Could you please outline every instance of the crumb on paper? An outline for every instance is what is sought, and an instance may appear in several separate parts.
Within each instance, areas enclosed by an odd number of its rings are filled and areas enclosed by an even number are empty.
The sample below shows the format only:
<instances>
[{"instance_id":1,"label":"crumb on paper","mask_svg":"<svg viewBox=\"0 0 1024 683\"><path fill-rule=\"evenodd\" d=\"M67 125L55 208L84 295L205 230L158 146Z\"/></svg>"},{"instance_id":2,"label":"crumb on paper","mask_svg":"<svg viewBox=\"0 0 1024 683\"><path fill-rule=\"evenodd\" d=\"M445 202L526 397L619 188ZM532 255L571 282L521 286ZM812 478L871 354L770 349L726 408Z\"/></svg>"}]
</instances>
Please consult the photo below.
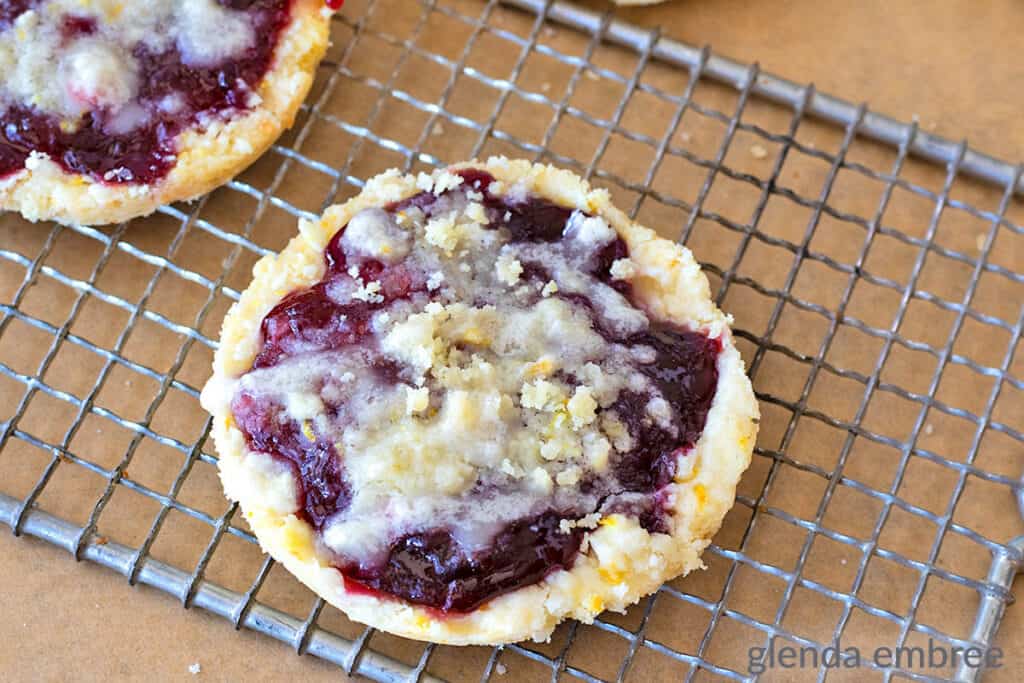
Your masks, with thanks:
<instances>
[{"instance_id":1,"label":"crumb on paper","mask_svg":"<svg viewBox=\"0 0 1024 683\"><path fill-rule=\"evenodd\" d=\"M932 435L934 432L934 428L932 424L928 423L927 423L924 428L925 433L928 435Z\"/></svg>"},{"instance_id":2,"label":"crumb on paper","mask_svg":"<svg viewBox=\"0 0 1024 683\"><path fill-rule=\"evenodd\" d=\"M693 136L689 132L685 131L681 131L679 134L680 140L685 143L691 142Z\"/></svg>"},{"instance_id":3,"label":"crumb on paper","mask_svg":"<svg viewBox=\"0 0 1024 683\"><path fill-rule=\"evenodd\" d=\"M506 674L508 670L506 666L502 663L498 663L496 666L496 672L500 675L504 675Z\"/></svg>"},{"instance_id":4,"label":"crumb on paper","mask_svg":"<svg viewBox=\"0 0 1024 683\"><path fill-rule=\"evenodd\" d=\"M550 26L545 26L542 31L542 35L546 38L551 38L556 37L558 33L556 29Z\"/></svg>"},{"instance_id":5,"label":"crumb on paper","mask_svg":"<svg viewBox=\"0 0 1024 683\"><path fill-rule=\"evenodd\" d=\"M190 664L188 668L189 673L193 675L197 675L201 673L201 666L199 662L195 662Z\"/></svg>"},{"instance_id":6,"label":"crumb on paper","mask_svg":"<svg viewBox=\"0 0 1024 683\"><path fill-rule=\"evenodd\" d=\"M767 158L768 154L767 149L763 146L759 144L751 145L750 152L754 158L759 160Z\"/></svg>"},{"instance_id":7,"label":"crumb on paper","mask_svg":"<svg viewBox=\"0 0 1024 683\"><path fill-rule=\"evenodd\" d=\"M104 536L96 536L94 541L96 545L103 546L109 544L109 539Z\"/></svg>"},{"instance_id":8,"label":"crumb on paper","mask_svg":"<svg viewBox=\"0 0 1024 683\"><path fill-rule=\"evenodd\" d=\"M440 136L444 134L445 130L441 121L437 120L434 124L431 131L431 135Z\"/></svg>"},{"instance_id":9,"label":"crumb on paper","mask_svg":"<svg viewBox=\"0 0 1024 683\"><path fill-rule=\"evenodd\" d=\"M552 86L549 82L543 82L540 87L541 91L546 93L550 91Z\"/></svg>"},{"instance_id":10,"label":"crumb on paper","mask_svg":"<svg viewBox=\"0 0 1024 683\"><path fill-rule=\"evenodd\" d=\"M600 80L600 76L594 71L588 69L585 72L585 77L590 80L595 81Z\"/></svg>"},{"instance_id":11,"label":"crumb on paper","mask_svg":"<svg viewBox=\"0 0 1024 683\"><path fill-rule=\"evenodd\" d=\"M986 239L986 233L980 233L976 236L975 243L978 251L983 251Z\"/></svg>"},{"instance_id":12,"label":"crumb on paper","mask_svg":"<svg viewBox=\"0 0 1024 683\"><path fill-rule=\"evenodd\" d=\"M847 559L845 558L841 558L840 561L841 565L846 565L847 563Z\"/></svg>"}]
</instances>

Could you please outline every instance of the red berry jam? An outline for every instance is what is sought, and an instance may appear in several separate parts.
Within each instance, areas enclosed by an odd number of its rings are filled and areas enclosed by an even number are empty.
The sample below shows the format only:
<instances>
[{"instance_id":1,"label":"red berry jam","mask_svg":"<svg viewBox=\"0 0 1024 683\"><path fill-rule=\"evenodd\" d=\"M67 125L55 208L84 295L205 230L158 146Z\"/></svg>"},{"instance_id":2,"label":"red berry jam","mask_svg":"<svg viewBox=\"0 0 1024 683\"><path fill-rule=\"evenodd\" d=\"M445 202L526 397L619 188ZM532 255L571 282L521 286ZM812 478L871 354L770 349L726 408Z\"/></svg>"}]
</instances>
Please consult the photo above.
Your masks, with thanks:
<instances>
[{"instance_id":1,"label":"red berry jam","mask_svg":"<svg viewBox=\"0 0 1024 683\"><path fill-rule=\"evenodd\" d=\"M575 530L564 534L560 529L560 521L567 516L551 511L534 518L516 521L500 531L487 551L468 552L457 543L448 530L438 529L404 537L392 546L386 564L368 569L360 566L341 568L346 578L378 594L399 596L409 601L447 612L468 613L493 597L539 581L555 569L571 567L582 540L582 532Z\"/></svg>"},{"instance_id":2,"label":"red berry jam","mask_svg":"<svg viewBox=\"0 0 1024 683\"><path fill-rule=\"evenodd\" d=\"M68 15L63 18L61 26L61 33L62 37L65 41L69 41L79 37L91 35L95 33L97 29L97 24L96 19L92 17L72 15Z\"/></svg>"},{"instance_id":3,"label":"red berry jam","mask_svg":"<svg viewBox=\"0 0 1024 683\"><path fill-rule=\"evenodd\" d=\"M325 521L339 509L347 507L350 497L343 473L343 465L332 444L318 438L310 439L296 422L287 420L282 406L242 393L233 400L233 412L239 428L247 435L250 448L255 451L270 453L286 462L293 467L298 480L302 482L300 496L304 518L317 529L321 528Z\"/></svg>"},{"instance_id":4,"label":"red berry jam","mask_svg":"<svg viewBox=\"0 0 1024 683\"><path fill-rule=\"evenodd\" d=\"M42 0L5 0L0 6L0 30L6 29L22 14L31 9Z\"/></svg>"}]
</instances>

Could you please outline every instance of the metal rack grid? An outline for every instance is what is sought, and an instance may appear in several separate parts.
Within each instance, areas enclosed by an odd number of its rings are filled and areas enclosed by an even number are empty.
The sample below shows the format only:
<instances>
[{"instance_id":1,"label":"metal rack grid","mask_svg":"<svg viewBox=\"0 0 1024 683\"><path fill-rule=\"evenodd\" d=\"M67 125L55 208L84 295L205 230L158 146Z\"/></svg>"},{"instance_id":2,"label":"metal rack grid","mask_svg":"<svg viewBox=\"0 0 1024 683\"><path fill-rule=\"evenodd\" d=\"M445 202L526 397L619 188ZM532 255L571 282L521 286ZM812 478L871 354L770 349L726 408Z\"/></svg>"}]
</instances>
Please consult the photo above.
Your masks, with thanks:
<instances>
[{"instance_id":1,"label":"metal rack grid","mask_svg":"<svg viewBox=\"0 0 1024 683\"><path fill-rule=\"evenodd\" d=\"M1022 359L1016 355L1024 314L1021 264L996 259L1024 238L1014 194L1023 187L1019 168L830 96L565 2L546 0L421 0L418 21L396 28L378 20L389 12L386 0L350 1L334 23L335 48L296 127L252 171L194 205L164 207L157 217L110 229L35 227L0 237L0 282L14 282L0 307L0 411L0 519L16 532L37 536L146 584L359 674L381 681L457 679L445 662L479 662L472 676L486 680L503 673L596 681L651 677L754 679L736 653L779 641L818 650L853 637L900 647L925 636L949 645L991 645L1024 551L1012 502L1024 507L1017 468L1024 438ZM569 167L611 190L618 204L693 246L711 279L716 299L737 316L736 332L765 413L755 462L722 531L707 552L707 576L672 582L624 616L605 615L593 625L566 624L551 645L459 650L382 639L370 629L324 624L332 608L312 598L307 609L279 609L263 598L275 565L261 556L236 590L212 574L233 538L251 550L255 540L216 493L194 494L190 482L213 476L207 419L190 432L166 412L193 414L220 317L244 284L253 260L282 246L294 223L357 191L368 174L393 165L413 169L494 152L543 159ZM961 588L969 598L973 624L933 623L930 597L946 602ZM77 352L96 360L95 382L64 388L58 370ZM180 522L202 531L200 547L186 560L160 545ZM173 353L141 361L134 336L174 340ZM934 679L937 672L863 663L886 678ZM163 487L149 484L143 463L159 460L171 474ZM875 518L861 529L846 528L840 520L870 509ZM937 677L975 681L979 671L962 665ZM167 301L200 291L187 315ZM820 568L824 556L831 570L850 565L845 584ZM887 270L895 251L909 255L898 276ZM32 298L39 289L61 312L56 317ZM827 602L835 616L820 622L807 616ZM891 479L872 479L870 465L884 462ZM906 584L906 596L879 592L878 585ZM97 424L111 459L87 436ZM436 92L423 85L430 68L441 72ZM535 80L535 72L561 75L559 87ZM690 643L673 640L673 632L694 625ZM143 527L124 526L125 509L141 517ZM123 507L123 492L151 507ZM33 334L40 352L22 360ZM1002 307L978 305L980 290ZM808 673L821 681L831 673L823 666ZM963 345L983 329L984 345ZM210 263L196 255L218 245ZM966 224L984 227L963 241ZM934 529L923 541L916 524ZM924 497L911 483L929 482ZM791 542L795 556L778 555Z\"/></svg>"}]
</instances>

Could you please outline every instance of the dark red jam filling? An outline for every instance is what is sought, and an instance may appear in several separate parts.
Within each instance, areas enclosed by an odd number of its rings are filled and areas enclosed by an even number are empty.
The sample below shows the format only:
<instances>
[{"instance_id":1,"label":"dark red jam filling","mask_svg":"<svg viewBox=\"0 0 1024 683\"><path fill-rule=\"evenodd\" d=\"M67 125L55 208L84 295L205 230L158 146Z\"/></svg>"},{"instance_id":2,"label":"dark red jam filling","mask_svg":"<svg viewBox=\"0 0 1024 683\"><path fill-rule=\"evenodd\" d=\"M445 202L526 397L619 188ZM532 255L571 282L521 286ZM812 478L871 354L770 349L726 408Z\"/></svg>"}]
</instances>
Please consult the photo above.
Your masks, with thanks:
<instances>
[{"instance_id":1,"label":"dark red jam filling","mask_svg":"<svg viewBox=\"0 0 1024 683\"><path fill-rule=\"evenodd\" d=\"M495 537L490 548L483 552L467 553L453 538L448 530L438 529L406 536L393 544L386 564L368 569L358 566L343 569L345 577L378 594L400 596L411 602L429 606L444 612L469 612L493 597L541 580L553 569L571 566L582 540L582 531L560 532L560 523L563 518L573 516L550 511L535 518L519 520L510 524Z\"/></svg>"},{"instance_id":2,"label":"dark red jam filling","mask_svg":"<svg viewBox=\"0 0 1024 683\"><path fill-rule=\"evenodd\" d=\"M501 530L486 550L469 553L458 544L449 528L433 528L395 540L385 561L376 566L341 566L338 570L364 590L397 597L446 612L469 612L496 596L539 581L552 571L571 568L582 539L582 532L561 533L561 519L577 519L595 510L550 510L538 516L514 521ZM633 438L635 448L612 463L614 487L597 508L605 513L619 512L632 515L650 532L668 532L665 487L674 479L676 458L694 445L702 433L715 392L720 341L695 332L660 324L629 338L617 338L599 323L591 301L577 294L566 296L591 311L595 329L609 341L654 347L655 361L641 367L671 406L677 435L653 423L645 411L650 395L623 391L613 407ZM360 264L360 279L381 281L383 301L336 304L328 295L330 286L351 277L338 233L326 250L327 273L321 283L285 298L263 321L263 345L253 368L268 367L296 354L373 344L369 322L373 312L398 299L431 294L403 265L386 266L374 260ZM295 469L302 506L298 513L319 530L333 513L345 510L350 501L343 463L329 443L307 436L280 406L241 392L231 405L237 422L253 450L269 453ZM493 178L480 170L461 171L465 184L482 193L485 206L492 210L492 228L507 230L512 242L553 242L560 239L572 212L537 197L513 204L486 191ZM619 239L600 252L590 266L593 276L628 295L628 286L611 278L611 263L629 255L625 242ZM388 207L391 212L416 207L428 214L438 198L427 192ZM540 265L525 263L522 278L547 281L547 274ZM397 383L402 370L389 361L374 369ZM584 492L593 484L581 482Z\"/></svg>"},{"instance_id":3,"label":"dark red jam filling","mask_svg":"<svg viewBox=\"0 0 1024 683\"><path fill-rule=\"evenodd\" d=\"M4 30L10 26L20 15L28 11L41 2L41 0L4 0L0 5L0 31Z\"/></svg>"},{"instance_id":4,"label":"dark red jam filling","mask_svg":"<svg viewBox=\"0 0 1024 683\"><path fill-rule=\"evenodd\" d=\"M303 434L301 426L287 417L283 407L273 402L257 398L242 392L233 401L233 411L238 427L246 435L250 449L271 454L290 464L301 482L300 493L304 518L318 530L332 514L348 507L351 497L342 469L342 463L332 443L319 439L311 440Z\"/></svg>"},{"instance_id":5,"label":"dark red jam filling","mask_svg":"<svg viewBox=\"0 0 1024 683\"><path fill-rule=\"evenodd\" d=\"M328 288L346 280L355 280L344 269L344 260L334 260L329 268L325 280L309 289L291 294L268 314L262 323L263 347L253 363L254 369L273 366L283 359L300 353L340 348L358 343L370 332L370 321L372 314L398 299L405 298L415 291L425 291L425 283L414 283L412 276L401 265L387 269L378 261L367 261L360 265L360 277L364 282L381 281L383 300L378 302L357 300L344 304L337 304L328 296ZM345 257L338 249L339 259Z\"/></svg>"},{"instance_id":6,"label":"dark red jam filling","mask_svg":"<svg viewBox=\"0 0 1024 683\"><path fill-rule=\"evenodd\" d=\"M69 41L79 37L91 35L97 30L97 24L96 19L92 17L73 15L68 15L63 18L61 28L61 33L62 37L65 41Z\"/></svg>"},{"instance_id":7,"label":"dark red jam filling","mask_svg":"<svg viewBox=\"0 0 1024 683\"><path fill-rule=\"evenodd\" d=\"M0 112L0 178L21 170L32 151L45 153L67 172L88 175L96 180L113 184L134 183L147 184L160 180L172 169L177 159L177 137L183 131L200 123L202 119L236 109L246 109L249 93L255 89L269 69L280 34L290 20L291 0L218 0L222 6L248 12L258 40L243 56L209 67L187 67L175 45L160 53L153 53L140 43L132 52L138 62L140 90L137 103L149 114L148 122L126 133L116 134L107 131L115 113L102 109L85 113L73 131L62 130L58 116L21 105L13 105ZM0 31L38 2L19 0L14 2L0 2ZM95 22L78 15L64 19L63 29L68 39L95 31ZM171 95L182 98L183 105L171 114L159 105Z\"/></svg>"}]
</instances>

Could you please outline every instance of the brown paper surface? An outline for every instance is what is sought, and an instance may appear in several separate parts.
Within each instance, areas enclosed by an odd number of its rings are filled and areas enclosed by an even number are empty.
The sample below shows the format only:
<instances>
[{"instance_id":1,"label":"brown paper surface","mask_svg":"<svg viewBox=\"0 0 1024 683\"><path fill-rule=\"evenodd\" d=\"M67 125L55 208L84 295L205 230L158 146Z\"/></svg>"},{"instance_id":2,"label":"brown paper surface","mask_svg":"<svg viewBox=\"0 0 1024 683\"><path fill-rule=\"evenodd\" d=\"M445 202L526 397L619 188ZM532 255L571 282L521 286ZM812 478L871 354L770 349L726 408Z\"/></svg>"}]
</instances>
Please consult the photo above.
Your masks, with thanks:
<instances>
[{"instance_id":1,"label":"brown paper surface","mask_svg":"<svg viewBox=\"0 0 1024 683\"><path fill-rule=\"evenodd\" d=\"M1024 148L1023 64L1015 58L1024 5L1014 0L829 3L818 0L678 0L656 7L620 11L621 16L781 74L907 120L916 114L924 128L1014 161ZM33 539L17 539L0 529L0 678L10 680L190 679L189 664L200 663L200 680L339 680L338 669L231 624L149 588L130 588L123 577ZM321 112L407 146L416 145L428 116L405 103L377 98L401 52L378 32L404 39L414 29L422 4L396 0L382 4L360 44L346 56L352 28L336 25L331 58L348 66ZM119 342L130 312L86 295L70 332L159 372L177 369L178 380L199 388L208 374L211 351L144 318ZM166 271L149 287L156 268L117 248L95 276L95 287L173 321L215 338L229 299ZM899 450L857 437L844 465L845 476L942 515L957 484L957 472L913 456L901 482L894 484ZM145 415L160 383L115 363L95 404L189 445L200 436L205 417L195 400L173 387L149 416ZM195 227L175 246L179 221L162 215L103 232L159 256L215 280L231 253L228 243ZM738 503L714 541L788 572L794 568L807 535L778 516L761 512L748 539L742 539L753 510ZM254 189L269 188L291 206L313 213L356 189L272 152L241 177ZM765 402L759 447L778 451L785 438L787 459L832 472L847 432L805 415L787 438L790 411ZM313 122L302 149L309 157L362 178L406 159L323 120ZM969 477L952 521L1000 543L1024 532L1007 485ZM958 637L967 637L977 603L977 592L932 577L916 607L917 621ZM107 482L72 463L60 463L38 506L83 525ZM646 624L646 637L682 652L695 653L709 621L706 609L661 595ZM895 562L872 557L858 595L867 605L907 615L920 574ZM161 505L119 485L99 520L99 533L135 548L145 538ZM802 520L814 520L827 483L823 478L783 463L762 506ZM738 564L726 604L733 613L772 623L786 588L785 582ZM153 556L191 571L209 542L211 526L172 509L151 550ZM856 547L817 536L802 576L834 591L849 592L862 556ZM100 416L90 414L71 441L71 452L106 469L123 462L132 434ZM796 587L781 626L806 638L828 640L842 612L840 604L804 587ZM869 539L882 503L848 486L836 488L821 525L851 538ZM566 662L598 678L613 679L629 645L617 636L583 626ZM894 507L882 528L880 548L925 563L937 531L931 521ZM44 377L51 386L84 398L103 370L104 358L65 341ZM144 438L127 463L126 477L163 495L172 488L184 454ZM88 281L104 249L98 240L67 230L55 232L45 264L72 278ZM12 438L0 454L0 492L26 496L49 461L49 453ZM256 548L229 535L215 554L206 578L245 593L263 561ZM812 358L828 333L828 319L787 304L781 311L771 341ZM921 404L882 391L870 402L861 424L868 431L902 441L912 433ZM797 403L811 365L771 351L760 359L754 386L784 402ZM748 648L764 645L764 634L726 615L715 630L703 655L719 666L745 670ZM13 320L0 337L0 361L27 376L35 373L51 342L50 335ZM932 410L917 440L918 446L960 463L970 448L973 424ZM870 376L885 341L843 324L824 358L831 365ZM822 370L807 400L807 410L851 422L864 386ZM77 292L44 273L23 297L19 311L60 327L76 304ZM936 357L895 344L881 373L881 382L927 395ZM991 390L992 380L954 362L944 372L937 397L947 404L979 415ZM771 289L783 289L794 255L756 239L747 247L736 273ZM68 403L37 393L16 426L48 443L59 443L76 415ZM805 261L792 285L793 296L835 311L848 277L818 261ZM967 318L953 351L979 365L998 368L1009 341L1008 331ZM970 308L986 316L1016 322L1024 287L994 271L984 273ZM494 127L516 138L540 145L553 110L514 96L505 101ZM902 336L942 349L956 314L915 298L898 329ZM845 313L875 328L889 329L899 306L899 292L860 280ZM971 266L930 253L917 283L920 289L959 303L969 286ZM885 184L845 170L839 173L828 203L840 211L871 218ZM877 236L863 268L881 278L907 283L918 249L889 235ZM719 175L705 199L704 208L742 226L757 204L758 189ZM811 250L846 265L855 261L865 230L825 215L810 243ZM632 183L643 183L654 155L650 147L613 135L598 167ZM701 218L693 226L688 242L701 260L728 270L743 236ZM417 54L405 61L392 87L426 102L438 101L448 71ZM197 210L200 218L235 234L244 230L258 199L223 188ZM764 335L776 300L736 282L723 302L742 330ZM939 222L934 239L944 248L976 257L989 225L983 220L952 210ZM227 510L212 466L199 462L179 491L177 500L215 520ZM986 549L960 535L948 534L936 561L948 572L980 581L989 567ZM549 144L555 153L587 164L602 143L602 131L567 114ZM723 124L687 111L671 143L703 159L713 159L724 134ZM654 189L690 204L697 198L707 170L670 156L653 177ZM758 227L772 238L800 243L813 210L773 196ZM724 161L732 168L765 179L781 147L741 130ZM673 105L639 92L622 114L622 127L659 140L673 116ZM933 215L930 201L897 189L882 224L920 239ZM525 62L518 85L558 101L573 68L536 54ZM417 46L458 61L471 27L435 11ZM987 680L1016 681L1024 671L1024 611L1012 605L996 642L1006 651L1006 665ZM1020 476L1021 443L992 431L982 439L975 465L1004 477ZM256 599L305 619L313 596L276 566ZM427 671L452 680L478 680L490 650L438 648ZM51 227L0 216L0 247L35 259L51 236ZM570 105L595 118L612 117L623 87L604 79L581 78ZM486 121L501 93L463 76L451 91L448 112ZM507 76L519 48L491 33L481 36L466 63L495 79ZM792 152L778 182L804 197L818 197L829 167L820 160ZM899 626L855 609L841 641L865 650L897 641ZM424 140L423 150L447 161L472 153L479 133L446 121ZM732 562L709 551L708 570L672 584L683 592L713 601L721 595ZM251 228L252 242L277 250L294 234L295 216L272 204ZM675 680L686 674L687 665L643 646L629 671L629 680ZM688 214L649 198L640 206L640 219L668 236L678 236ZM1003 229L988 261L1008 271L1024 272L1024 239ZM519 654L505 652L497 681L547 680L551 672ZM999 190L958 179L950 196L992 212L999 205ZM995 405L994 420L1024 430L1022 393L1006 386ZM838 150L843 131L808 122L799 127L796 139L815 149ZM788 112L754 101L743 118L777 134L786 132ZM650 65L641 81L676 95L685 89L686 75L662 65ZM849 160L887 172L895 158L894 151L858 141ZM377 634L370 647L415 665L423 646ZM587 39L559 27L541 32L543 42L571 54L583 55ZM599 65L628 77L636 67L635 54L603 47L593 57ZM901 176L934 192L942 189L942 170L910 160ZM758 455L739 490L749 501L759 497L773 460ZM737 106L731 91L702 83L694 101L728 114ZM26 273L23 266L0 258L0 301L10 302ZM526 36L533 17L499 7L489 25ZM0 376L0 418L8 420L24 393L25 385ZM246 250L238 257L225 285L242 290L256 256ZM319 623L351 638L362 630L328 607ZM491 139L480 152L531 156L512 144ZM565 626L536 651L556 657L569 632ZM608 621L635 630L647 603ZM814 671L777 670L765 680L814 680ZM477 17L484 3L463 0L438 4ZM637 194L600 178L626 210ZM863 669L836 679L876 680L879 674ZM345 15L356 20L367 3L350 0ZM1007 213L1019 225L1024 209L1014 202ZM1024 378L1020 352L1009 374ZM756 345L740 342L749 363ZM325 68L312 98L326 87Z\"/></svg>"}]
</instances>

